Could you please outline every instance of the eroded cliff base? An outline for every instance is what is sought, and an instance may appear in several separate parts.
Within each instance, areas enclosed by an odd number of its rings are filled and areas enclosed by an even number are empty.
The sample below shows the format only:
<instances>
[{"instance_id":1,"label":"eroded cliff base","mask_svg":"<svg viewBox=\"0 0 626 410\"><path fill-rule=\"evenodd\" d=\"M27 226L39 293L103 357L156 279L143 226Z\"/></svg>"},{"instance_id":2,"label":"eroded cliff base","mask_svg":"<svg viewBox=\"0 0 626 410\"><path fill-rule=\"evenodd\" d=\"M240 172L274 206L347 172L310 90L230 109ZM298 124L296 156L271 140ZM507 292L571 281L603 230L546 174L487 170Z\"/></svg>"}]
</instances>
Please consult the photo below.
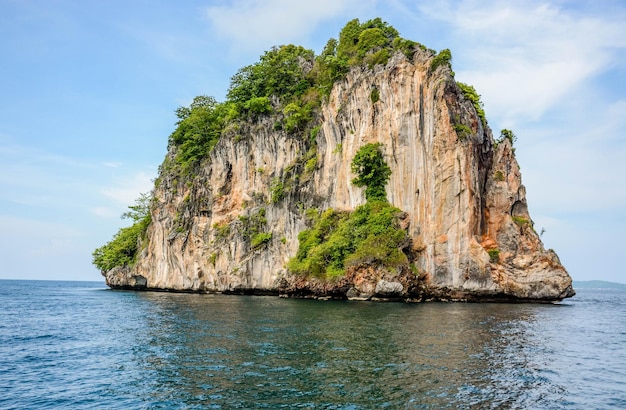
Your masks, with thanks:
<instances>
[{"instance_id":1,"label":"eroded cliff base","mask_svg":"<svg viewBox=\"0 0 626 410\"><path fill-rule=\"evenodd\" d=\"M471 302L516 303L550 303L559 302L576 294L571 283L562 289L555 288L554 283L544 284L548 291L535 289L537 297L519 296L500 290L483 290L479 289L467 290L434 286L428 282L428 275L417 275L408 268L399 273L392 273L382 269L370 266L360 266L349 269L346 275L339 278L328 280L312 277L293 276L280 278L275 286L266 288L235 287L220 290L203 287L192 289L153 288L146 286L146 280L142 276L134 275L127 269L120 269L107 276L107 284L111 289L187 293L215 293L233 295L275 296L286 298L326 300L338 300L417 303L426 302Z\"/></svg>"}]
</instances>

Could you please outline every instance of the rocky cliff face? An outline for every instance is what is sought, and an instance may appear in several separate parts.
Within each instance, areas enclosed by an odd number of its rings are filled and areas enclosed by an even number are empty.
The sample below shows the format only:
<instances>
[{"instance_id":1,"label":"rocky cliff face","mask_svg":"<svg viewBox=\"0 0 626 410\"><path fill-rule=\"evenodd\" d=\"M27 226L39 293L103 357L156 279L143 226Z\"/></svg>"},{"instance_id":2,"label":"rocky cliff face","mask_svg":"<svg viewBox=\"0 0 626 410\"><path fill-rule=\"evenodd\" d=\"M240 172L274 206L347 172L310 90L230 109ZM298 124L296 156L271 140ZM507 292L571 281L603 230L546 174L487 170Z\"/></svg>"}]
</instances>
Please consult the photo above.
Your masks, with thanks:
<instances>
[{"instance_id":1,"label":"rocky cliff face","mask_svg":"<svg viewBox=\"0 0 626 410\"><path fill-rule=\"evenodd\" d=\"M137 263L131 268L115 269L105 274L108 286L206 292L255 292L324 297L478 300L558 300L574 295L570 278L553 251L545 249L532 225L520 173L509 139L496 144L489 128L482 121L471 102L465 99L446 64L431 71L432 53L420 50L410 62L401 52L394 55L385 66L378 65L372 70L354 67L343 80L337 82L319 114L315 145L275 127L276 117L265 116L224 133L232 135L219 141L200 172L190 180L173 175L164 166L154 191L155 203L146 242ZM330 282L290 275L284 265L298 250L298 235L305 227L304 212L311 207L351 210L365 202L363 189L352 184L351 162L359 148L368 142L381 142L386 162L393 170L386 190L389 201L407 214L403 223L412 241L407 251L416 270L392 272L372 266L351 267L344 278ZM282 195L275 195L279 183ZM260 231L266 236L254 238ZM173 147L167 156L174 157Z\"/></svg>"}]
</instances>

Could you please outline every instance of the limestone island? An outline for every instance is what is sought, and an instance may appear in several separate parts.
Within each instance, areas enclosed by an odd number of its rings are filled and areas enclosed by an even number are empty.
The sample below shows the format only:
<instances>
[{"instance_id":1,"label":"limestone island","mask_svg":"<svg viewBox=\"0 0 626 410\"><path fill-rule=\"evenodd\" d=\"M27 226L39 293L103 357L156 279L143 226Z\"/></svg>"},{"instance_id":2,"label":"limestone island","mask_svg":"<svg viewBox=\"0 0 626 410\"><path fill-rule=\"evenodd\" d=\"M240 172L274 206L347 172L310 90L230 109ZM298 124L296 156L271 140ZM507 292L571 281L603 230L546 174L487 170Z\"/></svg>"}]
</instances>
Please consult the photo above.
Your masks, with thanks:
<instances>
[{"instance_id":1,"label":"limestone island","mask_svg":"<svg viewBox=\"0 0 626 410\"><path fill-rule=\"evenodd\" d=\"M363 300L556 302L575 295L570 277L554 251L545 249L532 224L513 144L517 136L507 129L494 139L475 87L455 81L449 49L437 52L403 37L392 27L378 18L362 23L357 19L348 22L337 39L330 39L320 55L297 45L284 45L265 52L256 63L242 68L233 76L224 103L203 95L195 98L189 107L178 107L176 128L169 137L168 150L151 193L142 195L126 214L135 224L120 230L109 243L95 250L92 258L111 288L209 293L270 294L286 297Z\"/></svg>"}]
</instances>

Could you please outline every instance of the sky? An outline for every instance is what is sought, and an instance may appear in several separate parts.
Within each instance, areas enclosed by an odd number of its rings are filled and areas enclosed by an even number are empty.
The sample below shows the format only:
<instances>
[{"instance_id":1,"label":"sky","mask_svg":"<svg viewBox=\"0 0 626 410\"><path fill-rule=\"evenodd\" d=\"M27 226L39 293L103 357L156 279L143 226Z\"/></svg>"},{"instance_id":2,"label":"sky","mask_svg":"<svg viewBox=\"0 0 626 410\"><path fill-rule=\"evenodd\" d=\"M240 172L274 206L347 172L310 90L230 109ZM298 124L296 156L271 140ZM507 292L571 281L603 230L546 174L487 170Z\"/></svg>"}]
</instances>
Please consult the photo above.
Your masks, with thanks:
<instances>
[{"instance_id":1,"label":"sky","mask_svg":"<svg viewBox=\"0 0 626 410\"><path fill-rule=\"evenodd\" d=\"M312 3L286 0L179 1L153 0L0 0L0 279L104 280L91 262L93 250L109 241L119 228L130 223L119 218L141 193L150 191L167 148L167 141L176 124L175 108L188 105L196 95L210 95L223 102L232 75L275 45L297 44L320 53L329 38L335 37L348 20L381 17L405 37L437 50L450 48L457 80L473 85L481 96L489 124L496 136L505 127L517 134L516 151L532 217L546 247L554 249L574 280L605 280L626 283L624 233L626 229L626 61L626 2L619 0L540 1L474 0L441 1L367 0L317 0Z\"/></svg>"}]
</instances>

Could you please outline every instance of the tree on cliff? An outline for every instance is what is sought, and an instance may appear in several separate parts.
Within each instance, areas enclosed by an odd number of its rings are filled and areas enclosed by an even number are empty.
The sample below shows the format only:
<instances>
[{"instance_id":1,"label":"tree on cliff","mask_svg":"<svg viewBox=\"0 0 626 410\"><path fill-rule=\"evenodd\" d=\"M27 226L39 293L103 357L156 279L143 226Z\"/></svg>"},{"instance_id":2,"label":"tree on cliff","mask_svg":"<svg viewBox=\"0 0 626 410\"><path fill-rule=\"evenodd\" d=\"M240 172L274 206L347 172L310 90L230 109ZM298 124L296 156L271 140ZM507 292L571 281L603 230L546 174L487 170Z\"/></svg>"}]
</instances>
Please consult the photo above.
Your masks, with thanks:
<instances>
[{"instance_id":1,"label":"tree on cliff","mask_svg":"<svg viewBox=\"0 0 626 410\"><path fill-rule=\"evenodd\" d=\"M93 259L93 263L100 271L104 273L118 266L128 266L133 264L139 247L139 240L144 237L151 220L150 207L152 199L151 195L143 192L135 202L135 205L129 206L130 210L122 214L122 219L133 219L133 225L122 228L118 231L111 241L96 250L92 253Z\"/></svg>"},{"instance_id":2,"label":"tree on cliff","mask_svg":"<svg viewBox=\"0 0 626 410\"><path fill-rule=\"evenodd\" d=\"M358 207L352 212L329 209L323 212L309 212L307 216L310 228L299 233L299 248L296 256L289 261L288 268L293 274L310 275L326 278L336 277L344 275L347 267L362 264L368 264L393 269L403 266L408 266L408 258L402 249L408 242L407 232L401 228L399 221L403 212L387 202L385 187L391 174L391 169L384 160L380 143L369 143L360 148L351 163L352 171L358 176L351 182L358 186L365 186L366 203Z\"/></svg>"},{"instance_id":3,"label":"tree on cliff","mask_svg":"<svg viewBox=\"0 0 626 410\"><path fill-rule=\"evenodd\" d=\"M351 181L355 186L366 187L365 194L366 200L386 200L385 186L388 181L392 171L385 161L380 149L382 145L381 143L369 143L360 148L356 154L351 164L351 170L358 176Z\"/></svg>"}]
</instances>

